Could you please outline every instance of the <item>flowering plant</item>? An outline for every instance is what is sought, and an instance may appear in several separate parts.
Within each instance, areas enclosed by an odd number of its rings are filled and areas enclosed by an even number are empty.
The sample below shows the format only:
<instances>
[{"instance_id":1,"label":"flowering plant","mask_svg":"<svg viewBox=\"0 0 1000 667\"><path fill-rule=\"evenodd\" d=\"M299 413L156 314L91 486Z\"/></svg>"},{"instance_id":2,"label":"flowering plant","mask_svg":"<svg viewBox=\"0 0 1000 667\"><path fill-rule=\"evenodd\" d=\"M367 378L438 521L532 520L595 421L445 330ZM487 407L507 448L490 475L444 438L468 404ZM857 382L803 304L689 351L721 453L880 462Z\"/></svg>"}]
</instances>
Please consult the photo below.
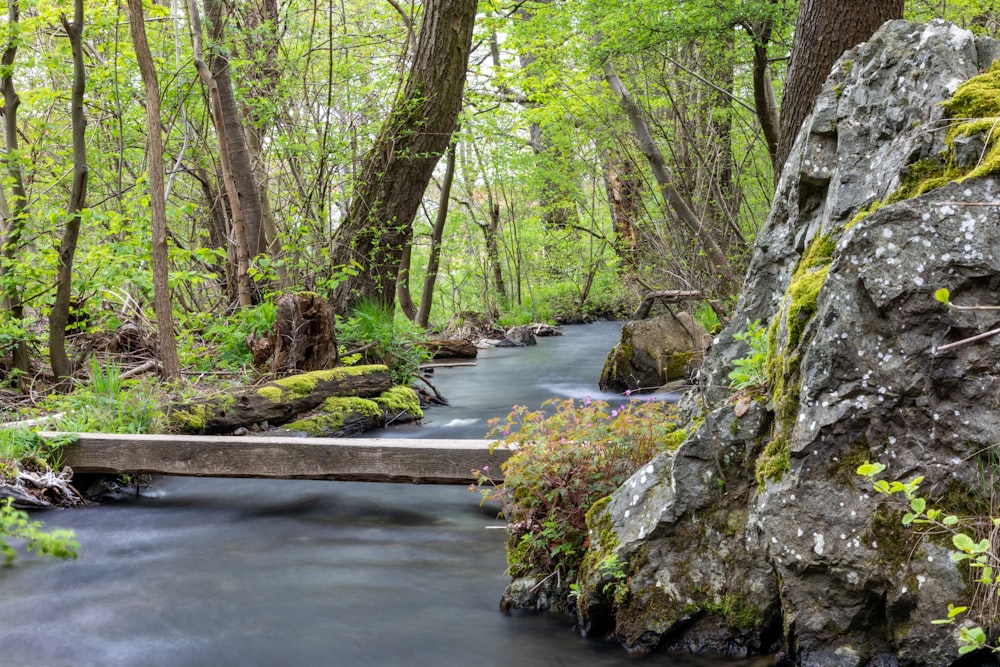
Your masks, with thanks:
<instances>
[{"instance_id":1,"label":"flowering plant","mask_svg":"<svg viewBox=\"0 0 1000 667\"><path fill-rule=\"evenodd\" d=\"M686 436L686 431L678 425L676 407L664 401L633 399L618 407L586 397L579 405L572 399L547 401L539 411L529 411L525 406L515 406L504 420L491 419L488 437L498 439L497 445L513 449L514 453L503 465L503 484L497 484L486 469L475 472L483 499L499 502L508 524L507 555L510 576L557 573L571 581L579 566L587 546L586 513L597 500L610 494L636 470L660 451L677 448Z\"/></svg>"}]
</instances>

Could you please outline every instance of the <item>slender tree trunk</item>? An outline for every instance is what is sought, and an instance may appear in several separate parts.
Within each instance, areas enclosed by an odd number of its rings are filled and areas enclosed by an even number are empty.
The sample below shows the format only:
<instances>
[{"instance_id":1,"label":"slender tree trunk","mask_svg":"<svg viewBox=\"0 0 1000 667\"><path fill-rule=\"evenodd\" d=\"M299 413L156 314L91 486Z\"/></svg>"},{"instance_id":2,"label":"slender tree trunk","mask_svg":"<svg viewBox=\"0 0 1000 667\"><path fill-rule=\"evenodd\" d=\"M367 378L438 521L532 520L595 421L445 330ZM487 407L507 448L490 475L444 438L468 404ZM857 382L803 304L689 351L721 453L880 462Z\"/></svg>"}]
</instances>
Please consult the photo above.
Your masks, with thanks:
<instances>
[{"instance_id":1,"label":"slender tree trunk","mask_svg":"<svg viewBox=\"0 0 1000 667\"><path fill-rule=\"evenodd\" d=\"M769 156L773 167L778 171L778 148L780 133L780 118L771 76L768 54L768 49L774 25L769 19L752 26L747 26L747 31L751 34L753 41L753 85L756 114L764 136Z\"/></svg>"},{"instance_id":2,"label":"slender tree trunk","mask_svg":"<svg viewBox=\"0 0 1000 667\"><path fill-rule=\"evenodd\" d=\"M738 280L726 256L721 249L710 231L696 215L688 201L676 188L673 174L667 165L653 137L647 122L610 62L606 61L603 67L604 74L612 90L618 97L630 121L636 141L647 159L664 199L680 220L694 236L704 251L713 273L722 279L731 289L738 285Z\"/></svg>"},{"instance_id":3,"label":"slender tree trunk","mask_svg":"<svg viewBox=\"0 0 1000 667\"><path fill-rule=\"evenodd\" d=\"M204 0L205 16L209 24L211 43L207 62L213 79L216 83L217 101L220 119L224 125L232 178L240 201L248 256L251 260L267 250L267 242L264 231L263 210L252 161L233 88L229 61L223 54L229 52L225 47L225 29L226 19L223 0Z\"/></svg>"},{"instance_id":4,"label":"slender tree trunk","mask_svg":"<svg viewBox=\"0 0 1000 667\"><path fill-rule=\"evenodd\" d=\"M252 305L252 293L249 276L249 262L251 257L247 243L242 202L236 183L230 159L227 125L222 110L221 95L218 84L211 70L203 58L202 33L199 10L195 0L189 0L189 11L192 27L194 62L200 77L208 89L213 121L218 139L221 168L226 193L229 201L236 252L236 277L239 306L244 307Z\"/></svg>"},{"instance_id":5,"label":"slender tree trunk","mask_svg":"<svg viewBox=\"0 0 1000 667\"><path fill-rule=\"evenodd\" d=\"M70 41L74 71L71 96L71 118L73 153L73 174L70 198L67 208L68 218L58 252L57 289L49 320L49 337L50 361L55 378L67 378L73 374L73 366L65 350L65 333L68 322L72 291L72 269L81 223L81 213L86 201L88 173L85 133L86 121L84 112L85 72L83 57L83 41L84 15L83 0L74 0L74 18L72 23L62 14L61 21Z\"/></svg>"},{"instance_id":6,"label":"slender tree trunk","mask_svg":"<svg viewBox=\"0 0 1000 667\"><path fill-rule=\"evenodd\" d=\"M641 203L641 180L636 173L636 166L629 156L616 149L605 150L604 165L604 177L614 235L613 247L620 260L620 269L624 272L633 272L639 268L639 247L637 227Z\"/></svg>"},{"instance_id":7,"label":"slender tree trunk","mask_svg":"<svg viewBox=\"0 0 1000 667\"><path fill-rule=\"evenodd\" d=\"M8 37L0 63L0 85L3 91L4 105L3 111L8 175L12 183L13 194L11 215L4 226L0 240L0 254L3 260L0 264L0 275L4 283L3 291L5 304L15 322L23 323L24 309L21 297L21 291L13 274L20 248L22 235L27 217L27 197L21 165L17 127L17 115L20 99L13 82L14 63L19 44L20 20L20 9L19 0L8 0ZM13 369L23 374L29 373L29 361L27 343L22 339L14 343L12 350Z\"/></svg>"},{"instance_id":8,"label":"slender tree trunk","mask_svg":"<svg viewBox=\"0 0 1000 667\"><path fill-rule=\"evenodd\" d=\"M149 185L152 235L152 254L155 310L164 379L171 380L180 378L180 369L173 327L172 303L168 280L168 268L167 227L163 157L162 127L160 113L161 102L157 76L147 39L142 10L142 0L128 0L132 38L141 75L144 83L149 155Z\"/></svg>"},{"instance_id":9,"label":"slender tree trunk","mask_svg":"<svg viewBox=\"0 0 1000 667\"><path fill-rule=\"evenodd\" d=\"M390 309L394 309L397 276L404 247L412 236L412 224L424 192L437 162L448 146L460 112L477 6L476 0L429 0L424 6L424 15L406 84L365 162L353 194L347 217L338 231L332 262L335 266L361 265L361 270L337 287L333 301L338 313L348 313L359 300L368 299Z\"/></svg>"},{"instance_id":10,"label":"slender tree trunk","mask_svg":"<svg viewBox=\"0 0 1000 667\"><path fill-rule=\"evenodd\" d=\"M440 264L443 234L447 220L450 200L450 195L456 168L456 143L453 141L447 154L446 161L446 169L443 179L439 201L439 206L431 237L431 245L419 308L417 312L415 321L418 326L427 329L429 322L429 318L433 302L433 295Z\"/></svg>"},{"instance_id":11,"label":"slender tree trunk","mask_svg":"<svg viewBox=\"0 0 1000 667\"><path fill-rule=\"evenodd\" d=\"M397 294L397 299L401 310L410 321L414 321L417 314L417 308L412 298L410 291L410 271L412 259L412 238L406 244L402 254L398 273L396 290Z\"/></svg>"},{"instance_id":12,"label":"slender tree trunk","mask_svg":"<svg viewBox=\"0 0 1000 667\"><path fill-rule=\"evenodd\" d=\"M776 163L776 180L780 175L780 169L785 163L797 135L836 60L847 50L870 38L879 27L888 20L902 18L904 4L903 0L801 0L786 80L781 112L781 124Z\"/></svg>"}]
</instances>

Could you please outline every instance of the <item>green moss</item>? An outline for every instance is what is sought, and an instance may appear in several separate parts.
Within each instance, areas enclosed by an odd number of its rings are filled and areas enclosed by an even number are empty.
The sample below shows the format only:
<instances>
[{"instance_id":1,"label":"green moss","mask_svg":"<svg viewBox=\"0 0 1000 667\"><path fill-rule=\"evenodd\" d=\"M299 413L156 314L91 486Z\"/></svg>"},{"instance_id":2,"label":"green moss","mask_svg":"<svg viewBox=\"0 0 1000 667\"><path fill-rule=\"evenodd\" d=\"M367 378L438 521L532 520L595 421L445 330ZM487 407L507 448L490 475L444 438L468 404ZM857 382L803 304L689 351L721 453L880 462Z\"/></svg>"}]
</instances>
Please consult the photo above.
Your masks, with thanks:
<instances>
[{"instance_id":1,"label":"green moss","mask_svg":"<svg viewBox=\"0 0 1000 667\"><path fill-rule=\"evenodd\" d=\"M723 595L719 602L708 602L704 604L701 610L707 613L722 617L729 628L740 630L746 630L760 627L764 619L764 611L746 602L746 596L730 593Z\"/></svg>"},{"instance_id":2,"label":"green moss","mask_svg":"<svg viewBox=\"0 0 1000 667\"><path fill-rule=\"evenodd\" d=\"M757 461L756 478L759 485L762 489L767 481L780 481L784 473L790 471L790 433L782 432L772 437Z\"/></svg>"},{"instance_id":3,"label":"green moss","mask_svg":"<svg viewBox=\"0 0 1000 667\"><path fill-rule=\"evenodd\" d=\"M320 408L321 412L313 416L295 421L287 425L288 429L303 432L315 437L331 434L339 430L349 416L360 414L374 420L382 417L382 410L376 402L371 400L357 397L332 397L326 399Z\"/></svg>"},{"instance_id":4,"label":"green moss","mask_svg":"<svg viewBox=\"0 0 1000 667\"><path fill-rule=\"evenodd\" d=\"M784 473L790 470L790 438L798 412L801 381L800 369L801 355L799 348L804 331L816 312L818 296L826 280L835 247L835 240L828 236L818 234L807 247L794 270L779 313L769 326L767 359L765 365L771 391L771 402L777 415L771 438L757 462L756 478L762 489L767 480L779 481ZM784 322L784 337L779 336Z\"/></svg>"},{"instance_id":5,"label":"green moss","mask_svg":"<svg viewBox=\"0 0 1000 667\"><path fill-rule=\"evenodd\" d=\"M256 390L256 393L263 398L272 402L277 403L281 401L283 396L283 392L280 388L271 386L265 386Z\"/></svg>"},{"instance_id":6,"label":"green moss","mask_svg":"<svg viewBox=\"0 0 1000 667\"><path fill-rule=\"evenodd\" d=\"M213 413L212 407L206 404L191 405L188 410L182 410L171 412L168 417L170 424L174 429L178 429L194 431L204 429Z\"/></svg>"},{"instance_id":7,"label":"green moss","mask_svg":"<svg viewBox=\"0 0 1000 667\"><path fill-rule=\"evenodd\" d=\"M334 382L349 377L359 376L374 372L389 370L385 365L362 365L360 366L346 366L294 375L276 380L261 388L256 391L257 395L273 402L282 402L307 397L314 391L320 382Z\"/></svg>"},{"instance_id":8,"label":"green moss","mask_svg":"<svg viewBox=\"0 0 1000 667\"><path fill-rule=\"evenodd\" d=\"M418 395L411 388L402 386L394 386L379 396L374 400L387 412L397 413L404 412L413 416L417 419L423 419L423 414L420 405L420 401Z\"/></svg>"},{"instance_id":9,"label":"green moss","mask_svg":"<svg viewBox=\"0 0 1000 667\"><path fill-rule=\"evenodd\" d=\"M950 99L941 104L953 120L946 134L946 150L941 160L922 160L909 166L900 187L883 201L876 201L861 209L844 228L849 229L885 205L913 198L952 182L960 183L969 179L983 177L1000 172L1000 60L987 71L961 84ZM986 149L982 158L975 166L960 168L954 164L954 140L960 137L970 137L982 133Z\"/></svg>"},{"instance_id":10,"label":"green moss","mask_svg":"<svg viewBox=\"0 0 1000 667\"><path fill-rule=\"evenodd\" d=\"M836 480L845 486L856 489L859 478L857 471L858 467L876 459L866 438L861 438L853 444L847 452L831 460L827 470L829 478Z\"/></svg>"}]
</instances>

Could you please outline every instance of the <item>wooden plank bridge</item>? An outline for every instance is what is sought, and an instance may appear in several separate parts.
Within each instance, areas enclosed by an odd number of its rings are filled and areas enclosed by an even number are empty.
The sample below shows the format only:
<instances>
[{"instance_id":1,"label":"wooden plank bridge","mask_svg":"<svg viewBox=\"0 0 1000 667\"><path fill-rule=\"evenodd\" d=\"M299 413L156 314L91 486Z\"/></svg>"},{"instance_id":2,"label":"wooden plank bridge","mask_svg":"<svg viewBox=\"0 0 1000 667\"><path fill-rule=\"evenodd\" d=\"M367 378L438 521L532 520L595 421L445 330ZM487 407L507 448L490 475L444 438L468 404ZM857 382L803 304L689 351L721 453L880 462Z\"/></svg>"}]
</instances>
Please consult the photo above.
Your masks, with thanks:
<instances>
[{"instance_id":1,"label":"wooden plank bridge","mask_svg":"<svg viewBox=\"0 0 1000 667\"><path fill-rule=\"evenodd\" d=\"M498 448L490 453L490 441L383 438L321 438L229 436L132 435L80 433L79 440L62 448L62 463L71 467L75 473L176 475L180 476L334 480L430 484L467 484L474 481L473 472L488 466L494 481L501 481L501 464L511 455L509 450ZM50 437L56 433L41 433Z\"/></svg>"}]
</instances>

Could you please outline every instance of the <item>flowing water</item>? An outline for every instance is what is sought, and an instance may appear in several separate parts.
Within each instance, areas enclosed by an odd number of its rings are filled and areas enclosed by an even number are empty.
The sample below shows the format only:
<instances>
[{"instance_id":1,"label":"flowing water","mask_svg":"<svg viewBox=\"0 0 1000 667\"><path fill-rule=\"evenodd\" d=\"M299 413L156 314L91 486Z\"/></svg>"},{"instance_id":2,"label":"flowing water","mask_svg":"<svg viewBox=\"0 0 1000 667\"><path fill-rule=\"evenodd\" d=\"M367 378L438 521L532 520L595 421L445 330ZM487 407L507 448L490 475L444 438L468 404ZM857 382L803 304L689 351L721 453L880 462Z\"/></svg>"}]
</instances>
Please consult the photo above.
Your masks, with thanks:
<instances>
[{"instance_id":1,"label":"flowing water","mask_svg":"<svg viewBox=\"0 0 1000 667\"><path fill-rule=\"evenodd\" d=\"M139 496L100 506L38 514L48 527L72 527L82 545L78 561L52 562L25 556L12 568L0 569L0 667L238 666L436 667L670 665L677 667L726 664L706 658L658 655L635 661L614 645L582 639L562 616L502 615L497 606L505 585L502 523L465 488L315 481L159 478ZM387 431L396 437L481 437L488 417L505 415L514 403L536 407L548 396L598 396L596 381L605 355L617 338L618 325L606 323L568 328L565 337L542 339L536 348L487 350L474 368L439 369L434 381L453 405L429 410L423 427Z\"/></svg>"}]
</instances>

